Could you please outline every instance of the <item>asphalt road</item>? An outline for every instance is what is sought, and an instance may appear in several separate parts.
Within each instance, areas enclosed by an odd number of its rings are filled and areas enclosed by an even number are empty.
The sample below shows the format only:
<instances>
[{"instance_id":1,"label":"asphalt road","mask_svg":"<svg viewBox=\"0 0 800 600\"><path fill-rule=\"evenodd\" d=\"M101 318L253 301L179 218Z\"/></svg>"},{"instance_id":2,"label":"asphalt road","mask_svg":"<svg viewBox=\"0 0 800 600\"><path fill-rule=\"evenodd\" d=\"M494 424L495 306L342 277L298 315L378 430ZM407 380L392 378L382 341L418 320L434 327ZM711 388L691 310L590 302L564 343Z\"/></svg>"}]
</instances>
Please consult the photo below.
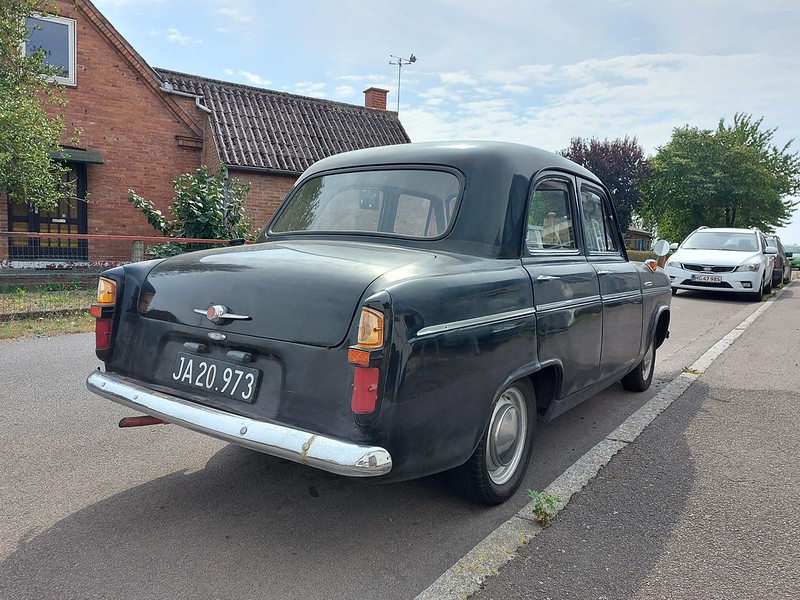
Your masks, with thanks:
<instances>
[{"instance_id":1,"label":"asphalt road","mask_svg":"<svg viewBox=\"0 0 800 600\"><path fill-rule=\"evenodd\" d=\"M115 423L129 410L90 394L84 387L85 376L97 366L91 334L1 342L0 465L0 599L56 598L173 599L414 598L475 545L527 503L526 488L542 489L759 306L739 299L707 299L689 293L674 296L671 337L658 352L655 384L647 393L635 394L614 386L552 422L538 427L533 462L520 492L507 504L489 509L473 505L453 493L442 475L400 484L372 485L327 474L223 443L171 425L119 430Z\"/></svg>"}]
</instances>

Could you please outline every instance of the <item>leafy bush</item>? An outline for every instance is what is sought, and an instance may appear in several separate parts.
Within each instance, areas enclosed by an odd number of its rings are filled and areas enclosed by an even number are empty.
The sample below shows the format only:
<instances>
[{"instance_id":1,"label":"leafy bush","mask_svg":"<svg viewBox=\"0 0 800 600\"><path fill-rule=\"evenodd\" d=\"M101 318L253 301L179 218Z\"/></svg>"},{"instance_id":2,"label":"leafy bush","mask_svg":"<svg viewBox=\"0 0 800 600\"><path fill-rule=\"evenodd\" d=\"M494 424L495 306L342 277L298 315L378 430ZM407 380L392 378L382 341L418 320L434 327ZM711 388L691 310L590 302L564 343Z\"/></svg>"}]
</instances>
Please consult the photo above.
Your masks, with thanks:
<instances>
[{"instance_id":1,"label":"leafy bush","mask_svg":"<svg viewBox=\"0 0 800 600\"><path fill-rule=\"evenodd\" d=\"M183 174L173 181L175 195L169 210L173 219L168 219L147 200L139 196L131 189L128 193L128 201L141 211L152 227L169 238L190 238L224 240L254 237L244 213L244 199L250 188L250 183L228 178L226 169L222 165L213 173L209 173L205 165L193 173ZM147 253L153 256L171 256L194 248L186 248L187 244L169 242L151 248Z\"/></svg>"}]
</instances>

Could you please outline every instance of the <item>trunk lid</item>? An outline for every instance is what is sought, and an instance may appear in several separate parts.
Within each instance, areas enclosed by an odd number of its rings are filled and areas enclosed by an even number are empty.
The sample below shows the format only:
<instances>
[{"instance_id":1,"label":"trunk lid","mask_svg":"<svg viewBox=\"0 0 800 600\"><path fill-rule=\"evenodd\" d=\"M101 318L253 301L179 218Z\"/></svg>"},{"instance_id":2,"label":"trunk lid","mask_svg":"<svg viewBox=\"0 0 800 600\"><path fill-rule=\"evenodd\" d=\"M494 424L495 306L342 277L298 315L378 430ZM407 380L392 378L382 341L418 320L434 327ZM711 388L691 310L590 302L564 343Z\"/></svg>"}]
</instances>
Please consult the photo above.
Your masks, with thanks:
<instances>
[{"instance_id":1,"label":"trunk lid","mask_svg":"<svg viewBox=\"0 0 800 600\"><path fill-rule=\"evenodd\" d=\"M273 242L185 254L161 262L150 272L139 299L139 309L146 317L211 330L227 331L274 340L329 347L338 345L344 341L361 299L370 284L383 274L436 257L431 253L415 249L340 241L300 240L283 242ZM246 320L236 320L215 324L204 313L211 305L223 305L232 313L250 317Z\"/></svg>"}]
</instances>

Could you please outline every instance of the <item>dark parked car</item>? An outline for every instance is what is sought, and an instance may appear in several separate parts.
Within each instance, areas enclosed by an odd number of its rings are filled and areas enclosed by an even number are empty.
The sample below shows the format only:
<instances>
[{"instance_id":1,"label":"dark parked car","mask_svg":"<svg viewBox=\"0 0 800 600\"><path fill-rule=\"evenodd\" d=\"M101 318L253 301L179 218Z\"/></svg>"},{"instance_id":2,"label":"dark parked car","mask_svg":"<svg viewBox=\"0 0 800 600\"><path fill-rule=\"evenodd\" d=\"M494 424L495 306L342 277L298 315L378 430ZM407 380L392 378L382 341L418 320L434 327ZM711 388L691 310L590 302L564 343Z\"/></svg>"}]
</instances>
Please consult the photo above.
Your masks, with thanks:
<instances>
[{"instance_id":1,"label":"dark parked car","mask_svg":"<svg viewBox=\"0 0 800 600\"><path fill-rule=\"evenodd\" d=\"M773 287L781 283L787 284L791 279L791 274L792 266L791 262L792 252L786 252L779 237L775 235L766 235L765 237L768 244L777 248L777 253L773 258L773 264L772 283Z\"/></svg>"},{"instance_id":2,"label":"dark parked car","mask_svg":"<svg viewBox=\"0 0 800 600\"><path fill-rule=\"evenodd\" d=\"M89 390L148 415L122 421L121 426L168 421L230 442L335 473L379 481L402 480L452 469L455 484L472 499L489 504L503 502L515 492L527 470L537 418L551 419L619 380L630 390L644 391L652 380L656 350L668 334L670 281L654 261L629 263L607 190L593 174L560 156L526 146L498 143L425 143L361 150L323 159L303 174L255 244L193 253L113 268L102 274L92 312L97 318L96 353L106 366L88 377Z\"/></svg>"}]
</instances>

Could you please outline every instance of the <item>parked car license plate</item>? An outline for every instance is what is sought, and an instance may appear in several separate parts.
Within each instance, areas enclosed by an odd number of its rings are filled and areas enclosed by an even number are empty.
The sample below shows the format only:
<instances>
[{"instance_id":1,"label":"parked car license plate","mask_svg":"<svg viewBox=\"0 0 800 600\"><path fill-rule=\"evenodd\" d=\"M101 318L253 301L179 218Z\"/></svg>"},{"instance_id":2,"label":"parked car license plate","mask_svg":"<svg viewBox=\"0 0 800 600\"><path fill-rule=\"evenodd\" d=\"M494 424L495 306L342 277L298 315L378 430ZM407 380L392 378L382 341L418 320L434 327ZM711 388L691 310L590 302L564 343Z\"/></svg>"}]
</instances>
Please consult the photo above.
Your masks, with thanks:
<instances>
[{"instance_id":1,"label":"parked car license plate","mask_svg":"<svg viewBox=\"0 0 800 600\"><path fill-rule=\"evenodd\" d=\"M205 357L201 357L183 352L179 352L176 357L172 374L172 379L179 384L193 388L211 392L229 398L250 403L254 401L261 374L260 370Z\"/></svg>"},{"instance_id":2,"label":"parked car license plate","mask_svg":"<svg viewBox=\"0 0 800 600\"><path fill-rule=\"evenodd\" d=\"M692 274L691 277L691 281L700 282L714 283L718 283L722 282L722 275Z\"/></svg>"}]
</instances>

